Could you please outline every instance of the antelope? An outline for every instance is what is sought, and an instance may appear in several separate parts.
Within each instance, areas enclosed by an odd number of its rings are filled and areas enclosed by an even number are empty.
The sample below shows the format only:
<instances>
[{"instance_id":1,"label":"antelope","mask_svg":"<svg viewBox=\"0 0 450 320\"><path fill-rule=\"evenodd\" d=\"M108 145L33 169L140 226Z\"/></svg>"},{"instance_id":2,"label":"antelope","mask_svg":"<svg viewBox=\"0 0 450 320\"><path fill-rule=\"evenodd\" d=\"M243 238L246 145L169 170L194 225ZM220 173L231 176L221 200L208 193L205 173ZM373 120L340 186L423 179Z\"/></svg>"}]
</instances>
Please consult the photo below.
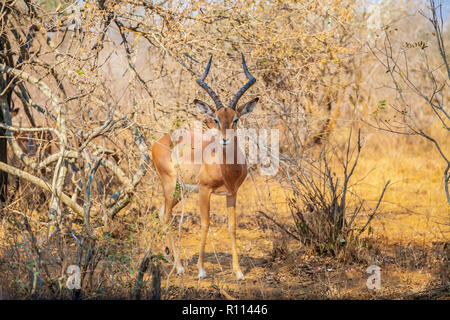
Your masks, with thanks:
<instances>
[{"instance_id":1,"label":"antelope","mask_svg":"<svg viewBox=\"0 0 450 320\"><path fill-rule=\"evenodd\" d=\"M178 274L184 273L184 269L181 263L179 252L175 247L173 235L174 230L170 231L170 225L173 207L181 200L177 189L183 181L183 186L199 193L199 200L201 227L201 239L198 262L198 278L203 279L207 276L204 267L204 259L205 247L210 220L210 200L211 194L222 195L226 196L226 203L228 218L228 228L231 240L232 262L233 272L238 280L245 280L239 265L236 241L236 204L237 192L247 175L247 165L244 158L244 163L238 163L237 158L243 154L237 145L237 137L235 133L238 121L241 117L253 111L259 99L258 97L237 108L237 103L243 95L256 81L247 68L243 53L242 62L244 72L248 79L247 83L235 94L228 107L224 107L217 94L204 82L209 72L212 59L212 55L203 74L196 82L199 86L207 92L216 105L215 109L203 101L195 99L194 103L200 113L209 119L210 125L214 124L220 137L216 146L215 152L222 152L224 160L227 154L232 154L234 161L225 163L208 163L202 160L201 164L175 164L171 155L173 148L182 140L172 141L171 135L167 134L157 141L152 148L152 157L162 185L165 201L160 210L159 217L164 225L169 226L169 249L173 255L174 264ZM206 138L201 143L201 152L213 141ZM194 151L191 147L189 156L194 157Z\"/></svg>"}]
</instances>

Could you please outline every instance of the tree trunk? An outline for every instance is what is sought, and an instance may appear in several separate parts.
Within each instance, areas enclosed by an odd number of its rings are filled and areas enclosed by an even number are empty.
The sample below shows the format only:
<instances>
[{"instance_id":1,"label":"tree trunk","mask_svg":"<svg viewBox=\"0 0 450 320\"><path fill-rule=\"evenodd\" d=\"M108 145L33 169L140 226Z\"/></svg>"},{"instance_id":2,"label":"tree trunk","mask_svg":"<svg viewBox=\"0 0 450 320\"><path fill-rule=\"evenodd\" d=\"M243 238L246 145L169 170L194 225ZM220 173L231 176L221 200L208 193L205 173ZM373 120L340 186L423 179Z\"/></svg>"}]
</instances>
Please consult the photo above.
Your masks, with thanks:
<instances>
[{"instance_id":1,"label":"tree trunk","mask_svg":"<svg viewBox=\"0 0 450 320\"><path fill-rule=\"evenodd\" d=\"M0 127L0 161L6 163L7 163L7 147L6 130ZM5 171L0 171L0 202L6 202L7 196L8 179L8 175ZM4 108L9 108L8 104L8 100L5 94L4 96L0 96L0 118L0 122L4 123L3 113L1 110Z\"/></svg>"}]
</instances>

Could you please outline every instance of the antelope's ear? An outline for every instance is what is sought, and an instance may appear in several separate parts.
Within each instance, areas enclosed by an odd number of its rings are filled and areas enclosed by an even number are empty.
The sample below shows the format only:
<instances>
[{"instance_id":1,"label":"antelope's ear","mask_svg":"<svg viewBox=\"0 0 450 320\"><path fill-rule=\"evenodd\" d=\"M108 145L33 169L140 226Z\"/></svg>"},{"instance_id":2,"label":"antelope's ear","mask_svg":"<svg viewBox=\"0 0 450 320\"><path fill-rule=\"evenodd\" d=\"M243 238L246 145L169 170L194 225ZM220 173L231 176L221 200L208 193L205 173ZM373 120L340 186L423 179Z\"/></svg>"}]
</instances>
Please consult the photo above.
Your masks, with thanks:
<instances>
[{"instance_id":1,"label":"antelope's ear","mask_svg":"<svg viewBox=\"0 0 450 320\"><path fill-rule=\"evenodd\" d=\"M258 97L256 98L255 98L245 104L242 109L239 113L239 115L240 117L251 112L252 112L256 105L259 99Z\"/></svg>"},{"instance_id":2,"label":"antelope's ear","mask_svg":"<svg viewBox=\"0 0 450 320\"><path fill-rule=\"evenodd\" d=\"M211 116L211 118L214 114L214 110L206 103L202 101L195 99L194 102L196 104L197 108L200 112L201 113L206 116Z\"/></svg>"}]
</instances>

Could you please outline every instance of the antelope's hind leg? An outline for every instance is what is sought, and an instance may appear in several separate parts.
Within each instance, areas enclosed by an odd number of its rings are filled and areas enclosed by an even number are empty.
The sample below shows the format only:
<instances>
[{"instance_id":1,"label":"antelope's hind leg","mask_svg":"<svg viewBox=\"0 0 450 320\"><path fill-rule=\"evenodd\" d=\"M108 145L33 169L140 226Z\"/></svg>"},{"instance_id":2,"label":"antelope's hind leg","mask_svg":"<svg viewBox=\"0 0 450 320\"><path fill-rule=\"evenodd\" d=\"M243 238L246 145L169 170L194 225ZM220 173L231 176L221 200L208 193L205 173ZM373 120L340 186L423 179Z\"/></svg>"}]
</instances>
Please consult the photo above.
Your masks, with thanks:
<instances>
[{"instance_id":1,"label":"antelope's hind leg","mask_svg":"<svg viewBox=\"0 0 450 320\"><path fill-rule=\"evenodd\" d=\"M231 196L227 196L226 203L227 201L228 224L228 228L231 240L232 260L232 266L233 272L236 276L237 280L244 280L244 276L241 270L239 265L237 249L236 240L236 194Z\"/></svg>"}]
</instances>

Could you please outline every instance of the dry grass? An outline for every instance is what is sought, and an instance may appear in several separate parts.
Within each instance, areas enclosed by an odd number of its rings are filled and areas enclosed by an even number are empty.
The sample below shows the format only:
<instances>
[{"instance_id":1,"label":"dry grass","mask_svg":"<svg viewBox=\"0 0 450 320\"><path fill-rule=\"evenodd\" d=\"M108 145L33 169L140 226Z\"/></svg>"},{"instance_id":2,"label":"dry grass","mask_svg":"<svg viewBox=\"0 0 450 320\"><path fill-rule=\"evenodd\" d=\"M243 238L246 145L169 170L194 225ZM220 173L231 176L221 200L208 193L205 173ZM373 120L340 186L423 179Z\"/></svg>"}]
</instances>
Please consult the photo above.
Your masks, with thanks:
<instances>
[{"instance_id":1,"label":"dry grass","mask_svg":"<svg viewBox=\"0 0 450 320\"><path fill-rule=\"evenodd\" d=\"M377 192L385 180L389 179L393 182L389 189L383 202L383 214L375 219L375 226L381 232L389 236L392 241L412 241L420 243L424 242L429 243L433 241L448 241L449 231L449 207L445 199L442 170L443 165L436 150L425 141L419 141L414 137L399 137L392 135L384 135L373 132L367 140L366 151L361 156L361 163L356 175L363 177L371 172L370 176L355 187L355 192L364 198L376 201ZM444 148L449 147L448 142Z\"/></svg>"},{"instance_id":2,"label":"dry grass","mask_svg":"<svg viewBox=\"0 0 450 320\"><path fill-rule=\"evenodd\" d=\"M365 128L366 141L355 176L352 192L367 200L368 208L373 207L386 180L393 181L381 205L381 212L373 219L370 241L370 249L363 252L359 263L342 262L330 257L320 257L281 232L277 231L256 212L262 209L275 213L278 222L287 222L291 220L286 197L290 195L288 186L260 176L250 176L241 188L238 198L238 244L240 259L246 278L245 283L237 283L231 271L230 247L224 198L213 195L211 207L212 219L206 250L206 269L210 276L204 281L196 281L200 223L198 213L198 200L194 194L185 201L181 244L181 256L188 272L183 276L171 275L168 281L163 281L166 298L220 298L225 298L211 286L216 285L232 296L241 299L294 299L325 298L366 299L445 298L448 287L448 259L449 209L443 193L441 169L439 165L439 157L430 146L407 137L389 135ZM372 292L366 288L367 275L364 270L372 263L382 266L382 289ZM282 243L286 246L283 254L277 256L273 249ZM141 233L139 243L148 243L149 233ZM157 197L151 203L158 208L162 198ZM164 266L166 274L170 272L171 265ZM181 204L174 212L181 215Z\"/></svg>"},{"instance_id":3,"label":"dry grass","mask_svg":"<svg viewBox=\"0 0 450 320\"><path fill-rule=\"evenodd\" d=\"M231 271L230 247L224 197L213 196L211 205L212 219L206 250L206 269L210 277L202 281L196 280L200 229L197 198L195 194L186 199L184 206L184 219L181 242L181 256L188 272L180 277L171 272L171 264L163 263L163 298L222 299L223 295L211 286L214 284L233 297L243 299L318 299L445 298L444 288L448 288L448 259L449 209L443 193L441 168L438 155L428 144L409 137L393 136L365 128L365 145L355 175L355 184L350 190L366 200L369 208L374 206L381 189L386 180L391 179L392 183L381 205L381 213L376 216L372 223L373 231L370 238L370 249L363 252L361 263L340 262L332 257L320 257L279 231L256 212L262 209L275 214L278 221L288 223L291 219L286 198L291 195L288 186L254 173L247 178L238 195L238 246L241 264L247 280L243 283L237 283ZM127 298L131 290L137 267L147 247L157 252L162 250L155 213L162 202L159 187L142 193L129 209L122 211L110 226L111 237L108 243L116 255L111 265L116 267L116 280L110 283L114 292L96 293L98 298L111 294L115 297ZM368 276L364 270L373 263L382 266L382 289L374 292L367 289L365 283ZM43 219L39 211L29 213L30 219ZM183 207L179 204L174 211L180 216ZM285 246L281 254L276 254L276 246ZM1 234L5 236L6 221L4 219ZM98 235L104 231L100 225L97 229ZM339 141L340 136L333 136L334 141ZM121 270L125 266L132 271ZM146 289L143 298L150 292ZM143 279L149 281L148 276Z\"/></svg>"},{"instance_id":4,"label":"dry grass","mask_svg":"<svg viewBox=\"0 0 450 320\"><path fill-rule=\"evenodd\" d=\"M212 219L206 250L206 267L209 277L201 282L196 279L200 224L198 212L198 200L195 194L186 199L184 206L184 220L181 237L181 256L187 272L182 277L171 272L171 264L163 263L163 299L198 299L224 299L223 295L211 286L215 285L233 297L241 299L364 299L445 298L449 275L448 260L449 209L443 194L441 169L438 155L428 144L409 137L388 135L376 130L364 128L365 144L355 176L351 191L366 199L368 208L373 207L386 180L390 179L392 183L372 224L373 229L370 239L370 249L362 251L360 262L341 262L332 257L320 256L274 228L272 224L256 213L261 210L273 213L279 222L286 223L291 219L286 199L291 195L288 185L280 183L274 178L262 177L253 172L245 181L238 195L238 249L246 281L242 283L236 281L231 270L230 245L224 197L213 196L211 204ZM111 296L121 298L129 298L138 265L147 248L153 248L154 252L162 251L156 214L162 200L159 187L143 192L129 209L122 211L109 227L110 237L105 237L102 245L108 245L114 255L109 262L115 273L114 280L104 285L114 291L99 292L92 297ZM368 276L364 271L371 263L382 266L382 289L374 292L367 289L365 283ZM27 213L30 219L42 220L42 214L38 211ZM2 228L2 243L6 243L7 223L3 219ZM332 141L339 141L345 135L345 131L336 131L340 134L332 137ZM178 205L174 213L179 216L183 206ZM100 225L96 230L100 236L105 230ZM148 288L143 293L144 298L150 293ZM14 273L3 273L11 279ZM146 274L143 281L151 281ZM155 183L147 177L146 183Z\"/></svg>"}]
</instances>

